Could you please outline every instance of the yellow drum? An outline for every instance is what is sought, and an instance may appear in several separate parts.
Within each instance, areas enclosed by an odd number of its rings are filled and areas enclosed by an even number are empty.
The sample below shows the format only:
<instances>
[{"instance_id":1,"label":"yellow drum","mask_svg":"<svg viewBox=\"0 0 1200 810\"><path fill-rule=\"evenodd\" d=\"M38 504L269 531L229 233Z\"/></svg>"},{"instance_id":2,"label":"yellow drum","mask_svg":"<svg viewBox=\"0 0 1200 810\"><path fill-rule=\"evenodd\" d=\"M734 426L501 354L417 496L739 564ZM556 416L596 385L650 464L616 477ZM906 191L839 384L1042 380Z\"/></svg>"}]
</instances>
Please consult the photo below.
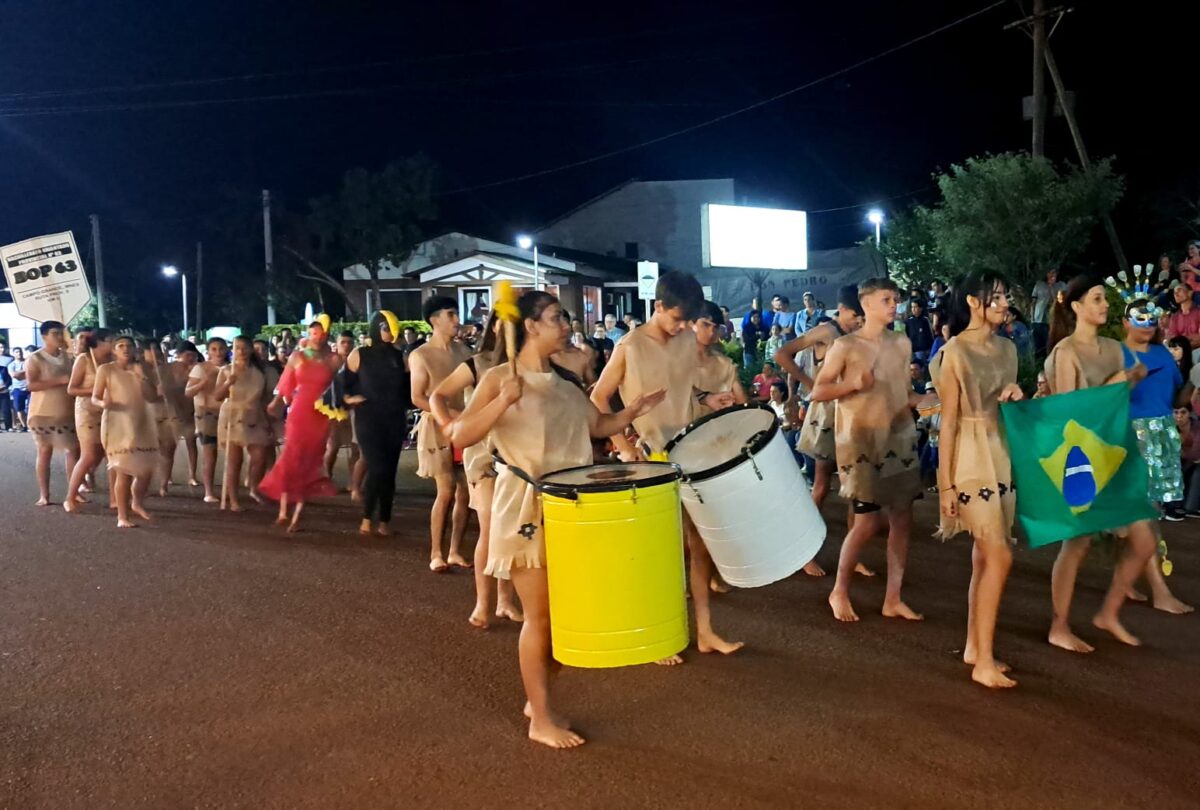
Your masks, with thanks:
<instances>
[{"instance_id":1,"label":"yellow drum","mask_svg":"<svg viewBox=\"0 0 1200 810\"><path fill-rule=\"evenodd\" d=\"M631 463L572 468L547 475L540 482L543 510L554 659L568 666L599 668L646 664L673 655L687 647L689 637L686 604L678 467L661 463Z\"/></svg>"}]
</instances>

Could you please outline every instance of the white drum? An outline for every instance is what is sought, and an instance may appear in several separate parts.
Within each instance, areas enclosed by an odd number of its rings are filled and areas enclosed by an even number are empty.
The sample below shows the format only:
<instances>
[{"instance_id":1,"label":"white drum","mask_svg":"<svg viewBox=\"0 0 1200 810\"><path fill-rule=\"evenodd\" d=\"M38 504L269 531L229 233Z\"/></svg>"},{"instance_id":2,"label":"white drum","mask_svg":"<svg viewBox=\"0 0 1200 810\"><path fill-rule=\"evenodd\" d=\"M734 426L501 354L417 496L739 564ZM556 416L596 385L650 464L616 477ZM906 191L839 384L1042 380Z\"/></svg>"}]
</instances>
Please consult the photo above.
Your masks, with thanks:
<instances>
[{"instance_id":1,"label":"white drum","mask_svg":"<svg viewBox=\"0 0 1200 810\"><path fill-rule=\"evenodd\" d=\"M811 497L807 483L780 429L774 412L763 406L752 404L735 406L706 415L678 433L665 448L671 461L682 468L681 499L722 577L732 586L744 588L763 586L790 576L814 558L826 537L826 526Z\"/></svg>"}]
</instances>

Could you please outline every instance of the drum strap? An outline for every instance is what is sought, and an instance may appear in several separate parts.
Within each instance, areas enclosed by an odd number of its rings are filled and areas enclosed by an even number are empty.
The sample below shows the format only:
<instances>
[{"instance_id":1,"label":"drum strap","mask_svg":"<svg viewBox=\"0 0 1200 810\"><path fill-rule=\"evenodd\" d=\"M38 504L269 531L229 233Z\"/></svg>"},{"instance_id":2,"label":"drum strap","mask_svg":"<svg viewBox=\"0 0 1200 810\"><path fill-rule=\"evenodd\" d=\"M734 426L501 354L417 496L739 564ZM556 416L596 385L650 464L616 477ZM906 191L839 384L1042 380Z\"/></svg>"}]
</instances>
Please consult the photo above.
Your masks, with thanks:
<instances>
[{"instance_id":1,"label":"drum strap","mask_svg":"<svg viewBox=\"0 0 1200 810\"><path fill-rule=\"evenodd\" d=\"M540 485L528 473L518 467L508 464L503 458L498 451L494 450L492 455L495 462L502 465L517 477L532 487L536 491L540 492Z\"/></svg>"}]
</instances>

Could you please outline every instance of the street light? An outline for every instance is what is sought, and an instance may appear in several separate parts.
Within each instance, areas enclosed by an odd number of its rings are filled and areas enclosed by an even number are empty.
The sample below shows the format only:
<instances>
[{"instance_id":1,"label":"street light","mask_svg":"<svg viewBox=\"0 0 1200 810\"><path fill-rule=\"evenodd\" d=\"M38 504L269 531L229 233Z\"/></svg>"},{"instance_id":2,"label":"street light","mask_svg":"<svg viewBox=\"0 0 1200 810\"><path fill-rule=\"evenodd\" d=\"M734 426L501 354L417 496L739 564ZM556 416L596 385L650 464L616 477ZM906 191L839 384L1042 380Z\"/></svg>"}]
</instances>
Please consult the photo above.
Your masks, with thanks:
<instances>
[{"instance_id":1,"label":"street light","mask_svg":"<svg viewBox=\"0 0 1200 810\"><path fill-rule=\"evenodd\" d=\"M187 279L186 274L181 272L174 265L166 265L162 267L162 273L165 277L172 278L178 275L181 279L182 285L182 302L183 324L183 331L182 338L186 340L188 328L187 311Z\"/></svg>"},{"instance_id":2,"label":"street light","mask_svg":"<svg viewBox=\"0 0 1200 810\"><path fill-rule=\"evenodd\" d=\"M538 248L531 236L522 234L517 237L517 246L526 251L532 249L533 255L533 276L534 289L541 291L543 287L540 278Z\"/></svg>"},{"instance_id":3,"label":"street light","mask_svg":"<svg viewBox=\"0 0 1200 810\"><path fill-rule=\"evenodd\" d=\"M877 250L881 243L881 227L884 220L884 213L878 208L869 210L867 218L869 222L875 226L876 245Z\"/></svg>"}]
</instances>

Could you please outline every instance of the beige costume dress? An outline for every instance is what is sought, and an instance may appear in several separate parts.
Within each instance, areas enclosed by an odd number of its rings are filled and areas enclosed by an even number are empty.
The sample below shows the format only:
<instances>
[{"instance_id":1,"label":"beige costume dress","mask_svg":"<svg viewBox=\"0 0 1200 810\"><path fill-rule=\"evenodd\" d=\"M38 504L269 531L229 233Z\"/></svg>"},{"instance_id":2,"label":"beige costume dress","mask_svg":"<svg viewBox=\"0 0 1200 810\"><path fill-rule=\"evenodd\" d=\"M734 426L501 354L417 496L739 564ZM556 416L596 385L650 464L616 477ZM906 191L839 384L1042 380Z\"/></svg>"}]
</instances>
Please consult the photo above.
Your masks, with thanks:
<instances>
[{"instance_id":1,"label":"beige costume dress","mask_svg":"<svg viewBox=\"0 0 1200 810\"><path fill-rule=\"evenodd\" d=\"M230 388L227 397L221 404L219 412L218 433L219 445L224 448L229 442L236 446L268 446L272 441L272 434L265 408L267 392L264 374L251 364L239 371L236 380ZM232 365L226 365L218 372L217 385L223 385L233 372Z\"/></svg>"},{"instance_id":2,"label":"beige costume dress","mask_svg":"<svg viewBox=\"0 0 1200 810\"><path fill-rule=\"evenodd\" d=\"M485 573L498 578L509 578L513 569L544 567L545 553L540 495L528 480L536 481L546 474L563 469L592 464L592 451L588 422L590 403L582 390L553 371L542 373L519 370L523 385L522 397L509 407L490 432L490 438L504 463L498 463L492 506L488 561ZM496 376L499 384L511 378L513 371L507 363L486 372Z\"/></svg>"},{"instance_id":3,"label":"beige costume dress","mask_svg":"<svg viewBox=\"0 0 1200 810\"><path fill-rule=\"evenodd\" d=\"M490 503L480 503L479 493L480 489L479 485L485 480L495 478L497 474L492 455L494 448L490 436L484 440L464 449L462 454L464 470L469 489L470 507L477 511L481 508L490 508ZM475 382L464 390L464 402L469 403L478 382L491 366L491 354L475 354L466 363L471 369Z\"/></svg>"},{"instance_id":4,"label":"beige costume dress","mask_svg":"<svg viewBox=\"0 0 1200 810\"><path fill-rule=\"evenodd\" d=\"M98 374L106 378L108 407L103 411L101 432L109 466L124 474L144 478L152 475L160 459L157 425L153 411L146 399L142 381L134 371L120 369L115 363L105 363Z\"/></svg>"},{"instance_id":5,"label":"beige costume dress","mask_svg":"<svg viewBox=\"0 0 1200 810\"><path fill-rule=\"evenodd\" d=\"M30 392L30 400L28 410L28 426L38 447L49 447L58 450L72 450L79 446L71 398L65 384L50 389ZM69 377L72 361L71 356L63 349L57 358L40 348L29 356L26 362L26 372L32 367L37 368L43 380L55 377Z\"/></svg>"},{"instance_id":6,"label":"beige costume dress","mask_svg":"<svg viewBox=\"0 0 1200 810\"><path fill-rule=\"evenodd\" d=\"M802 453L814 459L829 462L836 461L836 443L835 436L837 401L811 402L797 440L797 448ZM814 346L811 352L812 361L810 375L815 382L831 345L825 346L825 353L818 360ZM837 321L830 321L831 325L839 334L839 338L845 334Z\"/></svg>"},{"instance_id":7,"label":"beige costume dress","mask_svg":"<svg viewBox=\"0 0 1200 810\"><path fill-rule=\"evenodd\" d=\"M171 420L170 426L175 430L174 440L182 439L189 442L194 441L195 434L194 411L194 399L185 395L186 375L181 373L183 369L181 364L173 362L159 368L163 391L165 410Z\"/></svg>"},{"instance_id":8,"label":"beige costume dress","mask_svg":"<svg viewBox=\"0 0 1200 810\"><path fill-rule=\"evenodd\" d=\"M212 395L215 387L215 381L213 385L197 394L194 398L194 420L196 436L214 440L218 437L220 402ZM193 381L203 379L214 367L207 362L196 363L189 374L189 380Z\"/></svg>"},{"instance_id":9,"label":"beige costume dress","mask_svg":"<svg viewBox=\"0 0 1200 810\"><path fill-rule=\"evenodd\" d=\"M695 390L693 386L697 352L694 332L686 329L663 345L648 335L647 326L641 326L626 335L619 344L625 355L625 374L618 388L622 400L627 406L639 396L666 389L665 400L633 423L641 443L649 447L652 453L662 452L669 441L691 422Z\"/></svg>"},{"instance_id":10,"label":"beige costume dress","mask_svg":"<svg viewBox=\"0 0 1200 810\"><path fill-rule=\"evenodd\" d=\"M103 411L92 404L90 396L75 397L74 407L76 432L81 443L92 445L101 443L101 419ZM79 355L74 364L82 364L84 368L84 374L82 385L90 391L94 390L97 370L93 356L89 353Z\"/></svg>"},{"instance_id":11,"label":"beige costume dress","mask_svg":"<svg viewBox=\"0 0 1200 810\"><path fill-rule=\"evenodd\" d=\"M838 400L835 419L836 458L841 483L840 495L848 500L881 506L908 507L921 491L915 423L908 405L908 395L911 389L908 373L912 346L906 337L887 330L878 341L868 340L857 333L840 337L838 341L853 341L854 354L874 358L870 365L875 379L870 387Z\"/></svg>"},{"instance_id":12,"label":"beige costume dress","mask_svg":"<svg viewBox=\"0 0 1200 810\"><path fill-rule=\"evenodd\" d=\"M454 452L450 442L439 427L429 412L422 412L417 426L418 476L424 478L435 478L440 475L453 474L455 467ZM450 371L469 358L466 350L460 343L452 342L449 349L454 359ZM460 412L464 409L463 397L460 395L448 403L450 408ZM415 351L441 351L427 344Z\"/></svg>"},{"instance_id":13,"label":"beige costume dress","mask_svg":"<svg viewBox=\"0 0 1200 810\"><path fill-rule=\"evenodd\" d=\"M968 532L979 541L1014 542L1012 531L1015 513L1015 488L1007 444L999 414L999 396L1007 385L1016 383L1018 362L1015 343L993 333L985 343L979 344L954 337L938 352L930 366L931 376L944 401L949 371L958 389L957 432L953 459L941 459L950 464L950 480L954 485L958 501L957 518L942 516L938 536L947 540L962 532ZM944 449L945 431L939 443Z\"/></svg>"},{"instance_id":14,"label":"beige costume dress","mask_svg":"<svg viewBox=\"0 0 1200 810\"><path fill-rule=\"evenodd\" d=\"M1118 372L1124 370L1124 358L1120 342L1101 336L1095 346L1075 340L1074 336L1069 336L1059 342L1047 356L1044 367L1047 383L1053 394L1064 393L1105 385Z\"/></svg>"},{"instance_id":15,"label":"beige costume dress","mask_svg":"<svg viewBox=\"0 0 1200 810\"><path fill-rule=\"evenodd\" d=\"M696 393L691 400L691 422L714 411L713 409L699 402L699 397L706 393L723 393L732 391L737 380L737 370L730 358L722 352L714 350L708 352L695 362L693 384Z\"/></svg>"}]
</instances>

